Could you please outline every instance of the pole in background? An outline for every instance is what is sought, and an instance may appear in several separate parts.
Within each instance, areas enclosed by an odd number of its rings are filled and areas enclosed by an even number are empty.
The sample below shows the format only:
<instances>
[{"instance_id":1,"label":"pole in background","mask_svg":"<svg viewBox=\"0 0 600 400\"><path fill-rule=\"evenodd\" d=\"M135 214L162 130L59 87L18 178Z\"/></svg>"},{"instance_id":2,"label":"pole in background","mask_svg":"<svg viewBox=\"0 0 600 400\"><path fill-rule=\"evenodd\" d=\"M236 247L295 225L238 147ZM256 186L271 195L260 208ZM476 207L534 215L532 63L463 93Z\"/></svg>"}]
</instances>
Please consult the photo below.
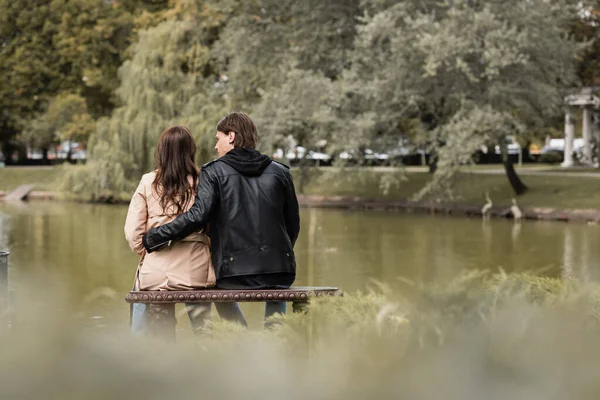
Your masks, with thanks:
<instances>
[{"instance_id":1,"label":"pole in background","mask_svg":"<svg viewBox=\"0 0 600 400\"><path fill-rule=\"evenodd\" d=\"M8 313L8 257L10 253L7 251L0 251L0 315Z\"/></svg>"}]
</instances>

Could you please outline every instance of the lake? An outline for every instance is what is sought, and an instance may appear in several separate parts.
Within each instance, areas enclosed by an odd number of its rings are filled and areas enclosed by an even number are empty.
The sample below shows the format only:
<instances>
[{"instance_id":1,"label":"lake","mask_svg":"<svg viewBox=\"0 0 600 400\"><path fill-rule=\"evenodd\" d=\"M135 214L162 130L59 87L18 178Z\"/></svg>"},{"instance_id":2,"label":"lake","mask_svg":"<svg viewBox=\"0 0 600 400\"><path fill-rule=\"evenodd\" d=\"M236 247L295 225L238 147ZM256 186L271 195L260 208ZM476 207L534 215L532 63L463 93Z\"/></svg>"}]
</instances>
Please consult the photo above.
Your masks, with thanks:
<instances>
[{"instance_id":1,"label":"lake","mask_svg":"<svg viewBox=\"0 0 600 400\"><path fill-rule=\"evenodd\" d=\"M368 290L374 282L393 283L400 277L426 281L450 279L465 270L478 269L497 271L534 271L550 276L573 276L585 282L600 280L600 226L575 223L525 221L516 225L512 220L489 220L377 211L353 211L322 209L301 209L301 233L296 245L297 269L296 285L339 286L345 291ZM124 238L123 227L127 206L97 205L62 202L30 202L10 204L0 203L0 249L10 249L10 281L17 315L20 305L33 301L49 313L74 315L76 322L91 327L127 327L129 307L122 298L131 287L138 259L130 250ZM252 326L260 326L262 306L258 304L245 304L243 308ZM180 318L179 327L185 329L188 322Z\"/></svg>"}]
</instances>

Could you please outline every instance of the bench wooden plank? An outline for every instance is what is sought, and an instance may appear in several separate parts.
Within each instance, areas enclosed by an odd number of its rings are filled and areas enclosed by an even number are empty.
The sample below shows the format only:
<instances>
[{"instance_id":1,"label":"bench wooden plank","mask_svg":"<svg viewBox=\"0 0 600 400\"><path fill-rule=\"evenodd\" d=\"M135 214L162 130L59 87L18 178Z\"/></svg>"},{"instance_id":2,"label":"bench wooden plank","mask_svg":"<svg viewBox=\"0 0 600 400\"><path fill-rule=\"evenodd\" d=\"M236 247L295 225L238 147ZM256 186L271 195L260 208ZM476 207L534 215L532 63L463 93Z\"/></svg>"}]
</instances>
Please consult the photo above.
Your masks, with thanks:
<instances>
[{"instance_id":1,"label":"bench wooden plank","mask_svg":"<svg viewBox=\"0 0 600 400\"><path fill-rule=\"evenodd\" d=\"M125 298L126 302L131 303L162 304L187 303L226 302L256 302L275 301L298 302L306 302L315 297L332 296L343 296L343 292L338 287L294 287L287 289L243 290L234 290L212 289L180 291L132 291L127 294Z\"/></svg>"}]
</instances>

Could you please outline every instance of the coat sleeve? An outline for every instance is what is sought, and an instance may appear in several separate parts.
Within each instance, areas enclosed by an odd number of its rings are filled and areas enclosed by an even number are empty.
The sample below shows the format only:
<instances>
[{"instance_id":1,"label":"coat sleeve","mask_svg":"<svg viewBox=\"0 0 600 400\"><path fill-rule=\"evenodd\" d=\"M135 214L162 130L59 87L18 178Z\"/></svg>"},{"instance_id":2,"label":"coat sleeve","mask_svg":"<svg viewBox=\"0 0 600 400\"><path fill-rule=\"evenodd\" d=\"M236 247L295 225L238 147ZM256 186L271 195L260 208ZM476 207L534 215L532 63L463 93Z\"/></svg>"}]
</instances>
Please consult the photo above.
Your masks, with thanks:
<instances>
[{"instance_id":1,"label":"coat sleeve","mask_svg":"<svg viewBox=\"0 0 600 400\"><path fill-rule=\"evenodd\" d=\"M219 202L218 191L217 178L204 167L201 172L199 182L198 191L193 205L187 212L183 213L170 223L150 229L142 238L144 247L149 253L159 250L168 245L171 240L182 240L191 234L204 228L208 222L211 215Z\"/></svg>"},{"instance_id":2,"label":"coat sleeve","mask_svg":"<svg viewBox=\"0 0 600 400\"><path fill-rule=\"evenodd\" d=\"M140 183L133 195L130 203L126 218L124 230L126 239L131 249L140 256L145 252L143 244L142 238L146 231L148 215L146 196L143 183L141 180Z\"/></svg>"},{"instance_id":3,"label":"coat sleeve","mask_svg":"<svg viewBox=\"0 0 600 400\"><path fill-rule=\"evenodd\" d=\"M293 248L299 235L300 227L299 207L297 198L291 174L288 174L288 180L286 201L285 208L285 220L286 230L290 239Z\"/></svg>"}]
</instances>

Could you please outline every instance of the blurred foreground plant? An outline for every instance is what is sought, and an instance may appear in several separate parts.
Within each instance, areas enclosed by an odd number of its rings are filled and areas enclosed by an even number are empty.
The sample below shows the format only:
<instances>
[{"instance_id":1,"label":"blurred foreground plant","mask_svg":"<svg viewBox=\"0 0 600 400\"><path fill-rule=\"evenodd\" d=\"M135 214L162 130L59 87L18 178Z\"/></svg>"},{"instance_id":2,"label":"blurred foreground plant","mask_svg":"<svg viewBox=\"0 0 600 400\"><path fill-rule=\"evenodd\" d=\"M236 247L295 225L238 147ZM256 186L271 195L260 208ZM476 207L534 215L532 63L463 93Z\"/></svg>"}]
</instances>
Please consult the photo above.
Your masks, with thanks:
<instances>
[{"instance_id":1,"label":"blurred foreground plant","mask_svg":"<svg viewBox=\"0 0 600 400\"><path fill-rule=\"evenodd\" d=\"M387 398L428 399L594 399L599 395L600 347L598 343L599 287L523 274L507 275L475 272L442 284L420 284L403 280L396 284L380 285L370 293L349 294L342 298L323 299L311 304L309 314L290 314L281 318L280 324L270 331L248 331L231 324L215 323L211 335L195 340L182 340L175 346L149 340L132 339L125 332L84 330L48 315L24 315L12 329L1 332L4 345L0 362L0 397L5 398L131 398L249 398L274 399L338 398L342 399Z\"/></svg>"}]
</instances>

